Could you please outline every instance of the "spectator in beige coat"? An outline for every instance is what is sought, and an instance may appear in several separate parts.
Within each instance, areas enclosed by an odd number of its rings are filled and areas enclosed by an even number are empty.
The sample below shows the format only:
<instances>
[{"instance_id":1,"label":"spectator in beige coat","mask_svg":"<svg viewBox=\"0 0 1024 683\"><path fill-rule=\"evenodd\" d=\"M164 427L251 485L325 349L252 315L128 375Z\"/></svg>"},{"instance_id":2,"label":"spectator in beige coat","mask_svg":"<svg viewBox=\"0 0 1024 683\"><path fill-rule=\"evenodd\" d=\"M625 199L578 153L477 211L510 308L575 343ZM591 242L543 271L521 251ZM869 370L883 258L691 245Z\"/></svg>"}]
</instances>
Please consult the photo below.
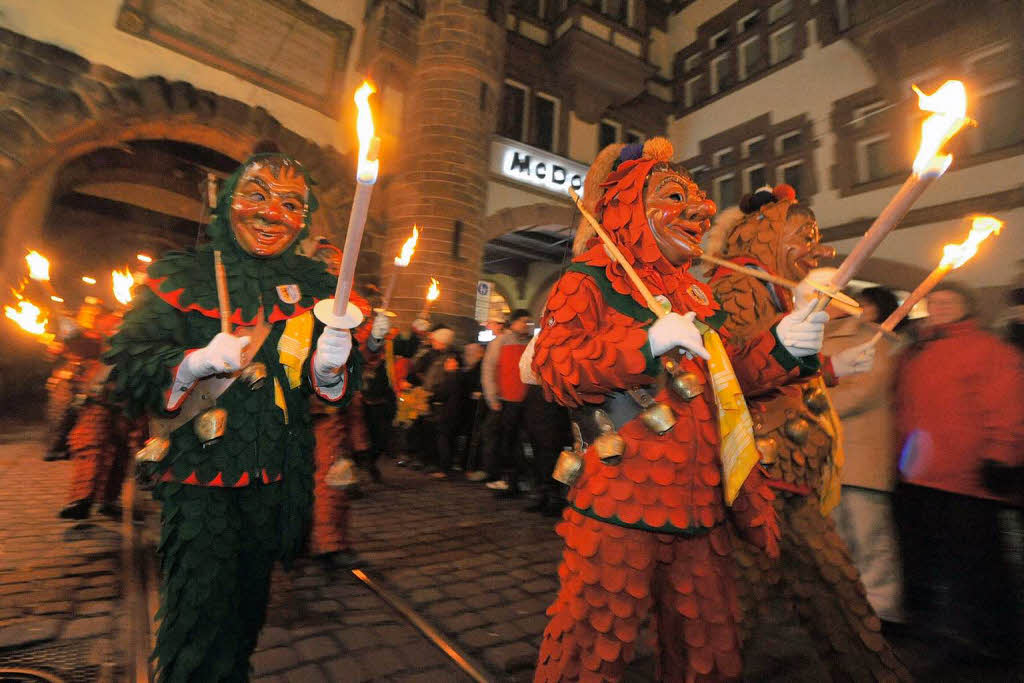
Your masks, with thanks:
<instances>
[{"instance_id":1,"label":"spectator in beige coat","mask_svg":"<svg viewBox=\"0 0 1024 683\"><path fill-rule=\"evenodd\" d=\"M842 493L840 503L833 513L838 531L850 549L855 564L861 573L869 601L882 620L890 622L903 622L901 569L896 535L892 517L891 494L895 486L896 460L893 445L892 399L893 343L883 338L878 344L873 368L869 372L843 377L838 385L830 390L831 399L842 423L845 462L842 472ZM864 310L861 319L846 317L830 323L822 350L825 355L868 341L875 333L875 328L865 323L882 321L898 306L895 296L886 288L874 287L863 291L856 297Z\"/></svg>"}]
</instances>

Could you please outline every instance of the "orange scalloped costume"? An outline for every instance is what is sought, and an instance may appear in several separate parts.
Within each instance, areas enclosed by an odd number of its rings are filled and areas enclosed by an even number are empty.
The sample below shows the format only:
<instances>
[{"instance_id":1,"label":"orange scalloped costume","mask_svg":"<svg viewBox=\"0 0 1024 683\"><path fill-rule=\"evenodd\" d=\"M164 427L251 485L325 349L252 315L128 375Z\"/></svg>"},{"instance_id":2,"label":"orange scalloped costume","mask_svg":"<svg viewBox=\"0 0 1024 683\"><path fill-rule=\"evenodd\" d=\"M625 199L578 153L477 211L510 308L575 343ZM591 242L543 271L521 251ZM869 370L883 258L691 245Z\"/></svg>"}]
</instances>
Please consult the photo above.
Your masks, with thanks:
<instances>
[{"instance_id":1,"label":"orange scalloped costume","mask_svg":"<svg viewBox=\"0 0 1024 683\"><path fill-rule=\"evenodd\" d=\"M859 575L828 511L838 502L842 453L839 447L840 424L829 403L823 377L813 377L750 400L756 442L762 454L762 466L777 494L775 505L781 529L781 560L769 564L754 547L740 542L736 550L740 597L746 631L753 633L760 617L768 624L778 620L769 615L779 599L796 608L796 614L813 638L825 664L839 681L909 680L909 675L880 633L881 624L867 600ZM797 202L789 186L779 186L772 197L754 195L746 216L721 216L708 240L710 252L742 265L795 278L807 275L786 262L787 246L797 245L813 258L804 265L811 268L820 256L828 256L815 226L810 242L794 232L794 227L815 217ZM793 308L790 292L747 275L719 267L711 271L710 284L727 317L722 326L737 340L756 338Z\"/></svg>"},{"instance_id":2,"label":"orange scalloped costume","mask_svg":"<svg viewBox=\"0 0 1024 683\"><path fill-rule=\"evenodd\" d=\"M583 471L569 491L569 503L556 530L565 541L558 596L547 612L551 619L543 637L535 681L618 680L633 657L641 624L652 614L657 624L660 680L718 680L739 678L742 669L737 628L739 606L732 576L732 532L726 521L730 518L742 535L772 555L777 554L777 530L772 503L774 496L756 467L746 478L730 510L724 498L715 398L705 362L671 351L658 360L651 355L647 331L654 320L641 295L591 232L579 229L576 259L554 288L541 321L533 367L548 397L579 412L634 387L649 387L658 402L669 405L678 422L660 437L635 417L617 428L627 446L618 464L603 463L592 444L585 450ZM615 144L602 151L587 174L586 203L653 293L665 297L676 312L696 311L698 318L713 327L719 310L708 288L663 256L649 229L644 206L645 182L653 170L666 168L680 175L702 201L704 196L685 174L666 164L673 151L667 140L648 141L640 158L627 159L608 173L624 146ZM807 369L778 345L772 332L768 330L742 347L727 349L743 392L766 391ZM670 358L699 379L699 393L688 402L669 389L654 387L665 360Z\"/></svg>"}]
</instances>

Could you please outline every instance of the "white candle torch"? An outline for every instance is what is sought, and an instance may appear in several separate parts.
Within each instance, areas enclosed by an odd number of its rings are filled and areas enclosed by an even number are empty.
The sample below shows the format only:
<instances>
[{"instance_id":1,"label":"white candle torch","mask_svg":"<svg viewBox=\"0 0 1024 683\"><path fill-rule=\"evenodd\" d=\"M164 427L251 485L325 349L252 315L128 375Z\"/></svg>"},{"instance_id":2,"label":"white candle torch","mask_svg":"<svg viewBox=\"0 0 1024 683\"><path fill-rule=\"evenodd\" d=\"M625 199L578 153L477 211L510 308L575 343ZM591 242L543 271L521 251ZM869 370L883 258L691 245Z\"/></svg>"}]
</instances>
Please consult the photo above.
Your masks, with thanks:
<instances>
[{"instance_id":1,"label":"white candle torch","mask_svg":"<svg viewBox=\"0 0 1024 683\"><path fill-rule=\"evenodd\" d=\"M374 124L368 98L375 90L368 81L364 81L354 96L358 111L357 130L359 145L356 185L336 290L334 299L319 301L313 309L316 317L330 327L342 329L352 329L362 322L363 316L359 308L349 301L361 242L373 187L378 177L380 138L374 134Z\"/></svg>"},{"instance_id":2,"label":"white candle torch","mask_svg":"<svg viewBox=\"0 0 1024 683\"><path fill-rule=\"evenodd\" d=\"M439 281L435 278L431 277L431 282L428 288L425 305L419 317L426 319L433 304L440 294Z\"/></svg>"},{"instance_id":3,"label":"white candle torch","mask_svg":"<svg viewBox=\"0 0 1024 683\"><path fill-rule=\"evenodd\" d=\"M123 271L115 270L111 271L113 292L115 299L121 304L126 306L130 303L132 298L131 289L134 284L134 278L129 268L126 266Z\"/></svg>"},{"instance_id":4,"label":"white candle torch","mask_svg":"<svg viewBox=\"0 0 1024 683\"><path fill-rule=\"evenodd\" d=\"M415 251L416 244L418 239L418 228L414 226L412 235L403 245L399 255L393 260L394 266L381 306L381 312L387 312L400 269L404 268L408 266Z\"/></svg>"},{"instance_id":5,"label":"white candle torch","mask_svg":"<svg viewBox=\"0 0 1024 683\"><path fill-rule=\"evenodd\" d=\"M991 216L982 216L973 218L971 232L962 244L946 244L943 249L943 256L939 264L911 293L893 313L888 316L880 325L881 330L871 339L871 344L876 343L883 336L883 331L890 332L906 317L917 303L930 293L948 273L962 266L976 254L980 244L990 235L999 233L1004 223Z\"/></svg>"},{"instance_id":6,"label":"white candle torch","mask_svg":"<svg viewBox=\"0 0 1024 683\"><path fill-rule=\"evenodd\" d=\"M912 173L839 267L828 286L828 290L837 292L847 285L888 234L899 222L928 187L947 170L952 161L952 155L942 153L943 146L970 121L966 114L967 102L966 91L961 81L952 80L945 82L933 95L928 95L913 87L919 98L919 108L924 111L934 112L921 124L922 138L918 153L914 160ZM820 294L815 310L822 310L828 305L829 297Z\"/></svg>"}]
</instances>

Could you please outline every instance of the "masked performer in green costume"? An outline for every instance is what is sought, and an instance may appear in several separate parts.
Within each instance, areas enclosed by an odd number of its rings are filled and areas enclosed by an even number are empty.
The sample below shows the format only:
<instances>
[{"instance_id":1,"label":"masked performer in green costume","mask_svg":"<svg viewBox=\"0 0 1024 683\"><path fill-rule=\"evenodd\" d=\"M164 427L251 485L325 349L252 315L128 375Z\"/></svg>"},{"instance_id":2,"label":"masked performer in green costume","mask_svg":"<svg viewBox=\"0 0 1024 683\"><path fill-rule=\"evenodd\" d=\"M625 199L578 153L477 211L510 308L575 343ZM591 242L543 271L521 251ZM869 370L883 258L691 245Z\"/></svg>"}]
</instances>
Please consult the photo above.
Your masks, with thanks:
<instances>
[{"instance_id":1,"label":"masked performer in green costume","mask_svg":"<svg viewBox=\"0 0 1024 683\"><path fill-rule=\"evenodd\" d=\"M211 242L195 251L170 253L149 268L147 283L111 344L107 359L114 364L118 390L129 404L162 419L169 443L166 457L152 456L157 498L163 503L160 551L162 568L160 628L154 653L159 681L246 681L250 658L265 618L272 566L280 558L287 566L306 540L312 509L313 442L307 397L311 391L327 401L342 403L350 396L360 375L350 333L318 325L310 310L318 299L331 297L335 284L322 263L297 254L293 245L306 234L317 203L309 176L299 163L279 154L254 155L226 181L207 231ZM198 400L207 408L214 397L226 424L220 434L203 432L202 426L220 422L208 411L186 420ZM229 296L218 298L214 251L221 252ZM227 299L232 333L221 332L222 300Z\"/></svg>"}]
</instances>

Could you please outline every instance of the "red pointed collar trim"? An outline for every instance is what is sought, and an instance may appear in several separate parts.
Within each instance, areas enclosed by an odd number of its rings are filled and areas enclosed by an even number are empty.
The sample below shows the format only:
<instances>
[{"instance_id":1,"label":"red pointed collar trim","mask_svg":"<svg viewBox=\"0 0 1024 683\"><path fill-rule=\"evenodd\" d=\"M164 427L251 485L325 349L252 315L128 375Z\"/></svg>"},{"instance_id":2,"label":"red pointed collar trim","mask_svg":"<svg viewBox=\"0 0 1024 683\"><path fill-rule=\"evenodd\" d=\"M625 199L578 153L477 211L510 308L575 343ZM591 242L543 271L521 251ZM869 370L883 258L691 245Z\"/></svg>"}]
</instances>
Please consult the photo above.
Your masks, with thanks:
<instances>
[{"instance_id":1,"label":"red pointed collar trim","mask_svg":"<svg viewBox=\"0 0 1024 683\"><path fill-rule=\"evenodd\" d=\"M147 279L147 285L158 297L177 310L184 312L198 312L207 318L220 319L219 310L215 308L211 309L204 308L194 302L185 306L179 299L186 289L181 288L167 292L161 290L160 286L167 278ZM276 303L267 319L268 323L273 323L297 317L312 309L315 304L319 299L314 297L310 305L295 304L290 314L285 314ZM230 323L234 325L249 326L255 325L257 321L256 314L250 319L243 319L241 307L232 312Z\"/></svg>"}]
</instances>

